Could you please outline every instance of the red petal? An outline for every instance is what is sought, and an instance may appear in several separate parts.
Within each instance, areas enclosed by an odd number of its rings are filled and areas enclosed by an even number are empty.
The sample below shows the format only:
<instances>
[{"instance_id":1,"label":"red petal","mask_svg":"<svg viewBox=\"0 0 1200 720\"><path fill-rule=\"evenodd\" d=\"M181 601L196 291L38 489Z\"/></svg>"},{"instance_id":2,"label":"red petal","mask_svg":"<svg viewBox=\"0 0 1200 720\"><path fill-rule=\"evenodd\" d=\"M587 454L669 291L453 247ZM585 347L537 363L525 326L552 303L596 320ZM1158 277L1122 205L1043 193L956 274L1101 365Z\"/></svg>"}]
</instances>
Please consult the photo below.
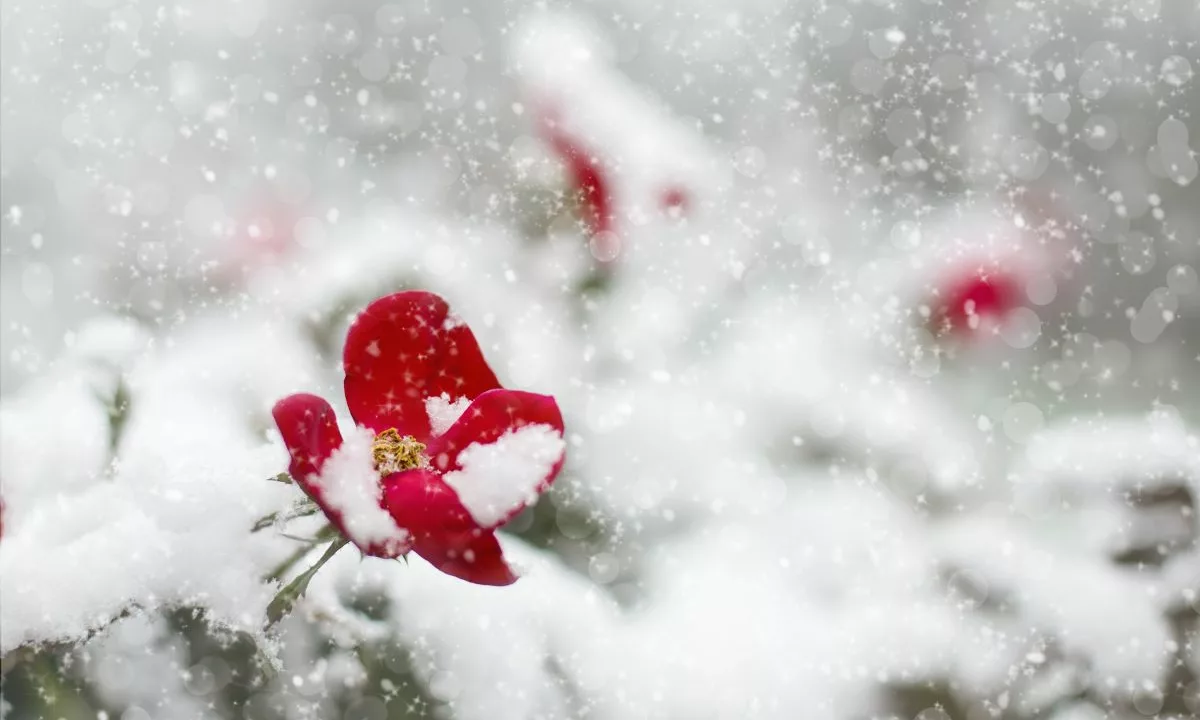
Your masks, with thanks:
<instances>
[{"instance_id":1,"label":"red petal","mask_svg":"<svg viewBox=\"0 0 1200 720\"><path fill-rule=\"evenodd\" d=\"M562 436L564 429L561 413L553 397L521 391L499 389L487 392L476 398L457 421L443 434L432 439L426 448L432 467L437 473L446 473L461 469L459 454L472 444L490 444L508 432L528 425L539 424L549 425ZM565 458L565 452L534 490L540 494L551 484L561 469ZM501 520L490 527L502 525L524 509L525 505L514 506Z\"/></svg>"},{"instance_id":2,"label":"red petal","mask_svg":"<svg viewBox=\"0 0 1200 720\"><path fill-rule=\"evenodd\" d=\"M592 233L611 232L615 225L613 196L600 161L562 130L554 116L548 113L542 124L550 144L554 150L565 162L573 186L582 193L584 206L584 221Z\"/></svg>"},{"instance_id":3,"label":"red petal","mask_svg":"<svg viewBox=\"0 0 1200 720\"><path fill-rule=\"evenodd\" d=\"M302 393L292 395L277 402L272 411L273 417L291 456L289 471L293 479L308 490L310 477L318 474L325 461L342 443L342 437L337 425L335 413L327 401L315 395Z\"/></svg>"},{"instance_id":4,"label":"red petal","mask_svg":"<svg viewBox=\"0 0 1200 720\"><path fill-rule=\"evenodd\" d=\"M413 550L442 572L476 584L505 585L515 582L516 577L504 560L500 547L492 531L478 528L453 491L438 474L427 470L409 470L385 477L384 504L398 524L408 530L412 537Z\"/></svg>"},{"instance_id":5,"label":"red petal","mask_svg":"<svg viewBox=\"0 0 1200 720\"><path fill-rule=\"evenodd\" d=\"M422 291L405 291L381 298L371 303L352 323L344 348L345 390L348 407L356 422L379 432L391 428L425 442L431 433L424 399L446 393L453 400L463 397L473 398L500 385L484 358L477 342L469 328L452 316L445 301L437 295Z\"/></svg>"},{"instance_id":6,"label":"red petal","mask_svg":"<svg viewBox=\"0 0 1200 720\"><path fill-rule=\"evenodd\" d=\"M1016 277L1002 272L988 275L973 274L957 280L948 287L939 314L954 331L963 332L970 331L970 317L992 318L1001 317L1020 304L1020 284Z\"/></svg>"},{"instance_id":7,"label":"red petal","mask_svg":"<svg viewBox=\"0 0 1200 720\"><path fill-rule=\"evenodd\" d=\"M273 416L291 456L289 471L293 479L318 505L343 536L350 538L339 512L328 505L318 480L320 471L333 452L341 446L343 440L337 425L335 413L325 399L309 394L295 394L277 402L273 409ZM364 547L355 543L364 554L388 558L397 557L409 549L401 541L388 544L377 544Z\"/></svg>"},{"instance_id":8,"label":"red petal","mask_svg":"<svg viewBox=\"0 0 1200 720\"><path fill-rule=\"evenodd\" d=\"M460 469L458 454L472 443L490 444L509 431L533 424L547 424L562 434L564 426L561 414L554 397L516 390L498 389L484 393L474 400L457 421L443 434L431 440L426 449L435 470L442 473ZM561 458L544 484L548 485L561 467Z\"/></svg>"},{"instance_id":9,"label":"red petal","mask_svg":"<svg viewBox=\"0 0 1200 720\"><path fill-rule=\"evenodd\" d=\"M399 525L415 535L448 532L459 532L476 528L475 524L455 493L436 472L425 469L412 469L391 474L383 479L383 504Z\"/></svg>"},{"instance_id":10,"label":"red petal","mask_svg":"<svg viewBox=\"0 0 1200 720\"><path fill-rule=\"evenodd\" d=\"M503 586L513 584L518 578L505 561L502 551L494 532L476 529L469 534L452 537L443 536L417 540L414 544L414 551L443 573L480 585Z\"/></svg>"}]
</instances>

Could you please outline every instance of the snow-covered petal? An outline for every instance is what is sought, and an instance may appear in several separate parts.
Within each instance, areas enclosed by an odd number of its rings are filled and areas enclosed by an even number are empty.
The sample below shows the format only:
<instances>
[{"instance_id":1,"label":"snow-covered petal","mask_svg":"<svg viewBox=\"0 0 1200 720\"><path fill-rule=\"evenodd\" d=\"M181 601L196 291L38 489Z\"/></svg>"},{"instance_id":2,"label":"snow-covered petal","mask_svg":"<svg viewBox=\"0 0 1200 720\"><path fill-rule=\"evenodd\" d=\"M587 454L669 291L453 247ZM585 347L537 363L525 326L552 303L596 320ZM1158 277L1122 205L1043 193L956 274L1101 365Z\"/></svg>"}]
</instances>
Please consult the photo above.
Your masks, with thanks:
<instances>
[{"instance_id":1,"label":"snow-covered petal","mask_svg":"<svg viewBox=\"0 0 1200 720\"><path fill-rule=\"evenodd\" d=\"M331 518L336 518L343 533L367 554L382 557L397 557L407 551L409 536L381 506L382 490L379 473L374 467L372 452L374 434L363 428L357 428L326 461L319 476L309 478L308 487L320 495L322 507Z\"/></svg>"},{"instance_id":2,"label":"snow-covered petal","mask_svg":"<svg viewBox=\"0 0 1200 720\"><path fill-rule=\"evenodd\" d=\"M565 452L562 416L553 397L520 391L494 390L479 396L452 427L431 442L428 451L434 469L443 473L468 495L462 500L483 527L494 527L510 519L552 483L563 464ZM491 450L480 449L530 426L542 429L507 441ZM491 487L487 477L493 478Z\"/></svg>"},{"instance_id":3,"label":"snow-covered petal","mask_svg":"<svg viewBox=\"0 0 1200 720\"><path fill-rule=\"evenodd\" d=\"M536 500L538 493L545 485L555 466L560 464L565 450L565 443L559 430L543 423L513 429L491 443L471 445L461 452L458 458L460 469L446 474L443 479L453 489L476 522L483 527L494 527Z\"/></svg>"},{"instance_id":4,"label":"snow-covered petal","mask_svg":"<svg viewBox=\"0 0 1200 720\"><path fill-rule=\"evenodd\" d=\"M365 430L353 433L348 443L344 443L332 407L322 397L303 393L290 396L275 404L273 416L291 456L289 471L294 480L321 508L342 534L349 538L366 554L384 557L397 557L407 550L406 533L397 527L380 505L381 493L378 474L372 464L372 434Z\"/></svg>"}]
</instances>

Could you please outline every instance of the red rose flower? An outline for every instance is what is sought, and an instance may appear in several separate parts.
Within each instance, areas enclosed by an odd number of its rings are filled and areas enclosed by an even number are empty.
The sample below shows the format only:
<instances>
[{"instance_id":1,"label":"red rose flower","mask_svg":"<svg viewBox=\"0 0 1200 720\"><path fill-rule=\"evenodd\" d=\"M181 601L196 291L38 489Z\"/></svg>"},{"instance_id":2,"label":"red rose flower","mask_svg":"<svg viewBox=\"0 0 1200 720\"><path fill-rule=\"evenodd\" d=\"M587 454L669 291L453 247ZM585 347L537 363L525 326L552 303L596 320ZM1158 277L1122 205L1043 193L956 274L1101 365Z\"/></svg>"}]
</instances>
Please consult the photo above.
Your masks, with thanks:
<instances>
[{"instance_id":1,"label":"red rose flower","mask_svg":"<svg viewBox=\"0 0 1200 720\"><path fill-rule=\"evenodd\" d=\"M606 153L596 142L572 133L563 125L559 110L549 102L541 102L539 125L545 141L565 165L570 185L581 195L582 205L581 212L583 224L592 236L618 235L618 207L622 194L617 186L617 180L625 186L624 194L643 192L632 190L632 186L642 187L646 180L634 181L630 176L645 173L645 169L636 173L632 167L626 168L623 180L620 171L620 153ZM671 175L657 172L653 185L662 185L653 199L657 209L670 218L681 218L689 212L692 200L686 187L678 182L666 181ZM593 249L597 259L607 262L615 259L618 248L612 246L612 239ZM624 197L624 204L639 204L634 197ZM627 214L628 207L619 214ZM641 214L634 207L633 214Z\"/></svg>"},{"instance_id":2,"label":"red rose flower","mask_svg":"<svg viewBox=\"0 0 1200 720\"><path fill-rule=\"evenodd\" d=\"M594 234L615 231L615 213L612 191L600 160L562 130L554 113L547 113L542 123L547 140L554 151L565 162L572 186L581 192L584 205L584 220L590 232Z\"/></svg>"},{"instance_id":3,"label":"red rose flower","mask_svg":"<svg viewBox=\"0 0 1200 720\"><path fill-rule=\"evenodd\" d=\"M954 279L943 291L934 316L939 326L955 333L963 334L972 332L977 329L982 321L999 321L1021 303L1021 288L1019 280L1008 272L994 271L989 273L975 272Z\"/></svg>"},{"instance_id":4,"label":"red rose flower","mask_svg":"<svg viewBox=\"0 0 1200 720\"><path fill-rule=\"evenodd\" d=\"M409 291L374 300L353 322L344 347L345 393L348 408L361 433L343 441L333 410L324 399L309 394L295 394L276 403L272 415L291 454L290 473L336 527L366 554L394 558L412 550L443 572L479 584L506 585L517 579L503 558L494 530L519 512L549 486L561 468L565 449L561 414L553 397L501 388L469 328L452 315L444 299L427 292Z\"/></svg>"}]
</instances>

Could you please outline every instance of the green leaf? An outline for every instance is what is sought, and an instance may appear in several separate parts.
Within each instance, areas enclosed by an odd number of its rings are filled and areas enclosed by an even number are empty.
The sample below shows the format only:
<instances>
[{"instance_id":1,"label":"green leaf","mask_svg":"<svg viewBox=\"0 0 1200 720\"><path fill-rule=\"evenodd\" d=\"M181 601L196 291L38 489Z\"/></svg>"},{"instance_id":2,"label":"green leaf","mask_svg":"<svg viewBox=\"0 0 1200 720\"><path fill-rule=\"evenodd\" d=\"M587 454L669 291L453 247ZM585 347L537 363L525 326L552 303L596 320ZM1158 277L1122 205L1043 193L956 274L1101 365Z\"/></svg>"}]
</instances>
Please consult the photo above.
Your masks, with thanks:
<instances>
[{"instance_id":1,"label":"green leaf","mask_svg":"<svg viewBox=\"0 0 1200 720\"><path fill-rule=\"evenodd\" d=\"M340 538L333 542L319 560L311 567L298 576L280 590L267 608L267 621L266 628L270 628L289 613L299 599L303 597L309 583L318 570L344 546L349 542L346 538Z\"/></svg>"}]
</instances>

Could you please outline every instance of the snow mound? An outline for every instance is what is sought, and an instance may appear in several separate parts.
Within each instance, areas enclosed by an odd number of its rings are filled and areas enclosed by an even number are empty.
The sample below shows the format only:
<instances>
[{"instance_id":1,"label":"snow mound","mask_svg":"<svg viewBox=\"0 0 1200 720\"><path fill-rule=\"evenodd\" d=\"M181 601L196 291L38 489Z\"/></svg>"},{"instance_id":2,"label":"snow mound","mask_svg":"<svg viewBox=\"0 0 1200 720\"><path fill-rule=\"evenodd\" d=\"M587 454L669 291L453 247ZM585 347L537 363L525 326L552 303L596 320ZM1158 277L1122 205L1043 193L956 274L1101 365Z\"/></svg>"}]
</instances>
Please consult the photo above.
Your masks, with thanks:
<instances>
[{"instance_id":1,"label":"snow mound","mask_svg":"<svg viewBox=\"0 0 1200 720\"><path fill-rule=\"evenodd\" d=\"M558 431L547 425L539 424L526 426L509 432L492 443L470 445L458 457L462 469L445 474L445 482L455 490L466 509L481 526L490 527L498 524L514 511L532 502L555 464L562 458L566 443Z\"/></svg>"},{"instance_id":2,"label":"snow mound","mask_svg":"<svg viewBox=\"0 0 1200 720\"><path fill-rule=\"evenodd\" d=\"M357 428L346 436L342 445L332 454L323 467L318 483L328 506L340 514L343 526L354 542L360 546L404 544L408 535L380 505L381 487L379 473L374 468L372 454L374 434L366 428Z\"/></svg>"}]
</instances>

